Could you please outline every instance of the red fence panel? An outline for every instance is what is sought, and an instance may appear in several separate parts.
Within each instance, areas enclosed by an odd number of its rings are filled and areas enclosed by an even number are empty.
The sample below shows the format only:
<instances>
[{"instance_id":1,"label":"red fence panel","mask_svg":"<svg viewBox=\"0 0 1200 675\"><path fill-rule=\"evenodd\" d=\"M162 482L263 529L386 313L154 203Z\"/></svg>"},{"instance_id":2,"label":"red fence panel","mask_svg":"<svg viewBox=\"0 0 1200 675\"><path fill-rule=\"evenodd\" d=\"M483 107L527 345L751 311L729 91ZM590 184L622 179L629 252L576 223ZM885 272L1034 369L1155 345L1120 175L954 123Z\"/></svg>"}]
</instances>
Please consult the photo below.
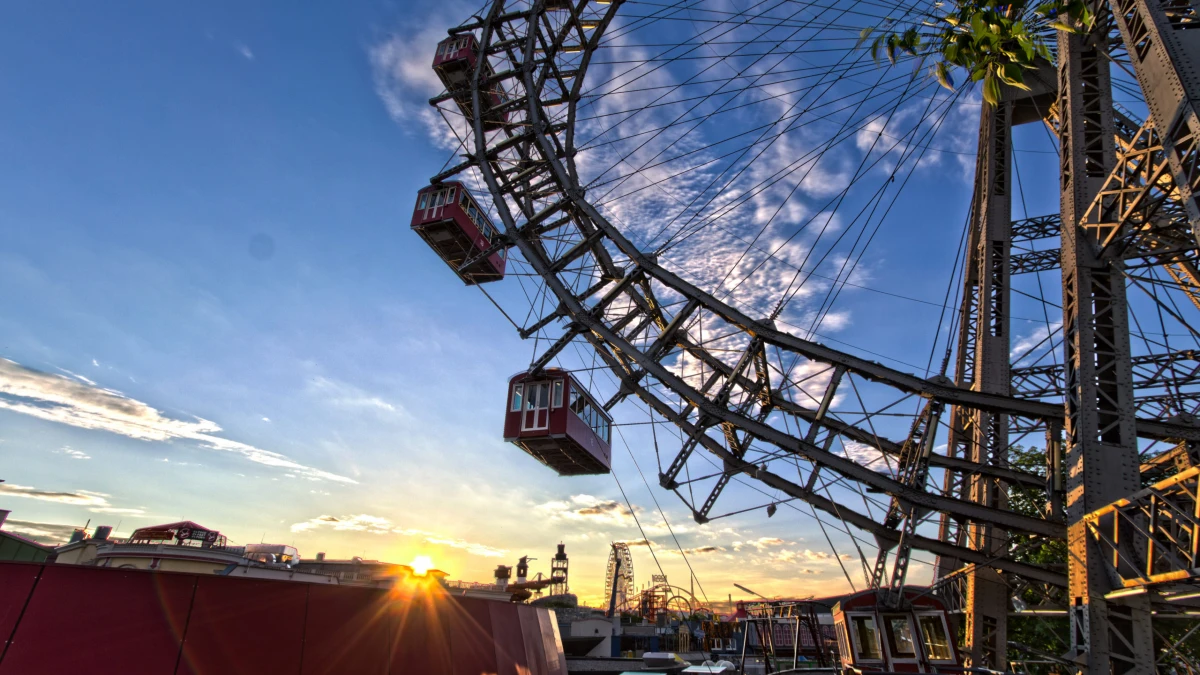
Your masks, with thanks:
<instances>
[{"instance_id":1,"label":"red fence panel","mask_svg":"<svg viewBox=\"0 0 1200 675\"><path fill-rule=\"evenodd\" d=\"M488 602L497 662L497 675L526 675L529 671L529 660L526 653L517 605L499 602Z\"/></svg>"},{"instance_id":2,"label":"red fence panel","mask_svg":"<svg viewBox=\"0 0 1200 675\"><path fill-rule=\"evenodd\" d=\"M32 591L35 583L42 570L42 564L0 564L0 658L6 649Z\"/></svg>"},{"instance_id":3,"label":"red fence panel","mask_svg":"<svg viewBox=\"0 0 1200 675\"><path fill-rule=\"evenodd\" d=\"M70 566L47 565L0 665L0 675L46 675L109 672L133 675L164 675L173 671L179 655L180 640L197 577L189 575Z\"/></svg>"},{"instance_id":4,"label":"red fence panel","mask_svg":"<svg viewBox=\"0 0 1200 675\"><path fill-rule=\"evenodd\" d=\"M263 675L267 673L398 675L563 675L565 663L551 612L528 606L450 596L436 586L405 595L381 589L316 585L294 582L75 566L0 563L0 639L12 640L0 653L0 675L73 675L84 672L106 675Z\"/></svg>"},{"instance_id":5,"label":"red fence panel","mask_svg":"<svg viewBox=\"0 0 1200 675\"><path fill-rule=\"evenodd\" d=\"M488 607L491 603L487 601L460 597L455 597L448 603L451 622L451 642L454 666L454 675L475 675L495 673L497 669L496 653L494 643L491 617Z\"/></svg>"},{"instance_id":6,"label":"red fence panel","mask_svg":"<svg viewBox=\"0 0 1200 675\"><path fill-rule=\"evenodd\" d=\"M565 657L562 649L555 615L549 609L538 607L537 611L541 634L543 648L546 658L547 670L550 675L567 675Z\"/></svg>"},{"instance_id":7,"label":"red fence panel","mask_svg":"<svg viewBox=\"0 0 1200 675\"><path fill-rule=\"evenodd\" d=\"M347 673L366 675L384 675L388 674L393 622L388 613L388 591L380 589L314 585L309 589L305 630L303 666L302 675L336 675Z\"/></svg>"},{"instance_id":8,"label":"red fence panel","mask_svg":"<svg viewBox=\"0 0 1200 675\"><path fill-rule=\"evenodd\" d=\"M547 666L547 659L542 642L541 631L537 608L526 605L517 607L528 661L530 665L530 675L550 675Z\"/></svg>"},{"instance_id":9,"label":"red fence panel","mask_svg":"<svg viewBox=\"0 0 1200 675\"><path fill-rule=\"evenodd\" d=\"M409 598L398 599L391 605L391 614L395 623L394 644L390 675L410 675L418 673L425 675L453 675L449 628L446 605L449 599L444 595L419 594Z\"/></svg>"},{"instance_id":10,"label":"red fence panel","mask_svg":"<svg viewBox=\"0 0 1200 675\"><path fill-rule=\"evenodd\" d=\"M311 584L215 576L200 576L198 580L193 608L186 630L182 658L176 675L262 675L266 673L296 673L300 671L307 594Z\"/></svg>"}]
</instances>

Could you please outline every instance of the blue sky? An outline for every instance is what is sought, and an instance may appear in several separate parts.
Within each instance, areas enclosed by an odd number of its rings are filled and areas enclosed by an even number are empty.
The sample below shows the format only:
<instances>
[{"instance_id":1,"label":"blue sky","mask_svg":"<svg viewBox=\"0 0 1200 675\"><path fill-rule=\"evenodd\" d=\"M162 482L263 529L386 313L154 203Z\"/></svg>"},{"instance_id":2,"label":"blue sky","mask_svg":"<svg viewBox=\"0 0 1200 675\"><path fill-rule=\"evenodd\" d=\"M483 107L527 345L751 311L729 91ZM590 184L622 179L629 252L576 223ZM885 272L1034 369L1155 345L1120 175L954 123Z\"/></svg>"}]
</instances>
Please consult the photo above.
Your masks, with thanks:
<instances>
[{"instance_id":1,"label":"blue sky","mask_svg":"<svg viewBox=\"0 0 1200 675\"><path fill-rule=\"evenodd\" d=\"M188 6L146 2L9 5L0 17L0 115L0 330L0 459L0 505L19 529L43 537L86 522L132 528L185 518L222 530L235 542L294 542L302 552L405 561L424 553L454 577L485 581L495 565L525 554L547 560L559 540L567 543L578 593L599 595L608 540L641 538L612 477L559 478L500 439L506 379L526 363L531 349L482 295L465 288L407 228L415 193L447 158L423 113L432 74L421 69L443 29L470 14L471 7L419 2L287 3L210 3ZM754 513L695 527L673 495L654 489L684 548L719 548L722 555L692 556L710 596L725 597L735 581L770 593L806 593L846 586L823 538L805 512L786 509L769 521ZM922 175L895 218L904 226L884 229L869 258L868 285L940 303L969 199L965 163L951 156ZM938 309L862 290L846 300L847 321L833 332L848 345L924 365ZM674 548L649 492L618 445L615 466L650 540ZM628 439L653 485L653 455L644 433L630 427ZM673 580L687 579L681 559L668 553L658 557ZM643 546L634 553L643 579L655 565ZM876 319L882 325L922 324L922 329L870 330ZM956 139L973 152L973 121ZM1053 185L1053 167L1027 180ZM1045 132L1021 130L1032 147ZM1034 214L1054 210L1044 197Z\"/></svg>"}]
</instances>

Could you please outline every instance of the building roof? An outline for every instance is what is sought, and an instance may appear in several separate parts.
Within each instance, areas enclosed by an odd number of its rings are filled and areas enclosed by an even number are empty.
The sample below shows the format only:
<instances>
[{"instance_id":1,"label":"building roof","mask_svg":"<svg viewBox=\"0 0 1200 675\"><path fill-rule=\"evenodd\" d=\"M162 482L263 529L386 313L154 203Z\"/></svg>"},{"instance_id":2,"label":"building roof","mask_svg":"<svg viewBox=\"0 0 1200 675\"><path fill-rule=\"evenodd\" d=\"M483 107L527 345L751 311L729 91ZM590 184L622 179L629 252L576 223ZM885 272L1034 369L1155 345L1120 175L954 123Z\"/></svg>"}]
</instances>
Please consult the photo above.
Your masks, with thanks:
<instances>
[{"instance_id":1,"label":"building roof","mask_svg":"<svg viewBox=\"0 0 1200 675\"><path fill-rule=\"evenodd\" d=\"M45 561L50 554L54 551L54 547L41 544L22 536L11 532L0 530L0 560L38 562Z\"/></svg>"},{"instance_id":2,"label":"building roof","mask_svg":"<svg viewBox=\"0 0 1200 675\"><path fill-rule=\"evenodd\" d=\"M137 530L176 530L186 527L195 530L213 531L209 528L192 521L179 521L179 522L141 527Z\"/></svg>"}]
</instances>

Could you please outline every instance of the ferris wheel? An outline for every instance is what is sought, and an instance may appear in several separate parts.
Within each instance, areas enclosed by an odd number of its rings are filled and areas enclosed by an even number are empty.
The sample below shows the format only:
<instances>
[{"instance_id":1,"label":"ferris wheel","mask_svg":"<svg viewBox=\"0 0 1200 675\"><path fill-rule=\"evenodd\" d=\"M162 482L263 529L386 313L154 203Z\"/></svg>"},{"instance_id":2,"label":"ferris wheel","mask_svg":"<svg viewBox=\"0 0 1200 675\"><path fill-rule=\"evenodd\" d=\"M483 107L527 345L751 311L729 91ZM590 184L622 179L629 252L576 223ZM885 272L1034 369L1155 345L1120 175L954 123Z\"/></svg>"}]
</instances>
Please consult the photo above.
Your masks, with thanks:
<instances>
[{"instance_id":1,"label":"ferris wheel","mask_svg":"<svg viewBox=\"0 0 1200 675\"><path fill-rule=\"evenodd\" d=\"M604 598L614 610L627 608L630 602L636 596L636 588L633 561L628 544L624 542L614 542L611 546L606 569Z\"/></svg>"},{"instance_id":2,"label":"ferris wheel","mask_svg":"<svg viewBox=\"0 0 1200 675\"><path fill-rule=\"evenodd\" d=\"M505 436L563 474L605 472L624 424L648 424L659 461L658 483L678 496L700 524L725 515L718 507L731 487L759 500L769 516L785 504L850 537L865 579L886 602L902 603L912 550L929 554L938 593L960 588L971 664L1004 667L1006 617L1015 603L1058 612L1080 627L1070 642L1106 663L1136 664L1148 634L1149 605L1077 589L1154 586L1185 565L1198 528L1176 519L1168 553L1140 570L1120 557L1145 544L1146 519L1167 517L1142 505L1139 487L1175 474L1154 498L1194 508L1200 395L1200 334L1190 323L1200 305L1195 225L1200 127L1193 110L1170 117L1146 77L1173 68L1169 46L1194 48L1200 31L1163 33L1155 50L1140 42L1168 19L1175 28L1197 24L1180 3L1130 1L1097 24L1108 41L1050 32L1056 54L993 105L975 105L970 81L952 87L876 60L859 43L868 32L922 22L932 3L693 1L493 0L440 43L434 64L448 91L434 99L458 150L420 195L412 225L467 284L479 287L532 346L527 371L510 382ZM878 240L897 242L902 226L931 253L943 239L946 297L936 304L868 284L862 274ZM912 364L839 338L846 299L859 293L884 302L935 305L929 321L866 322L900 344L925 339L926 364ZM1027 123L1045 128L1063 160L1049 159L1062 213L1030 214L1022 183L1012 130ZM956 214L908 199L926 167L958 157L975 167L974 187L944 185L967 196ZM1069 540L1072 554L1058 566L1038 563L1025 550ZM1038 446L1044 462L1009 462L1014 452ZM1178 89L1200 94L1200 84L1175 67ZM980 141L956 145L965 125ZM920 55L899 55L899 66L917 65Z\"/></svg>"}]
</instances>

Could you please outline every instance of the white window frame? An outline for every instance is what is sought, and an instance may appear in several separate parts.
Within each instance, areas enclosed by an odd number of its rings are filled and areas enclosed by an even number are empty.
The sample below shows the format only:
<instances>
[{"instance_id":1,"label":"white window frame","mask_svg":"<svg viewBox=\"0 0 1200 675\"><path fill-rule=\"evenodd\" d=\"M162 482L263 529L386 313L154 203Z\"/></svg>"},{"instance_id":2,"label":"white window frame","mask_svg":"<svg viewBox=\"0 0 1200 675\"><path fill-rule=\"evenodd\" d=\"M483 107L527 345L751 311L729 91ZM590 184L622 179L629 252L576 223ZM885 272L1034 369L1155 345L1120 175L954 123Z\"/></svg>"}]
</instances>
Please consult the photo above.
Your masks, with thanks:
<instances>
[{"instance_id":1,"label":"white window frame","mask_svg":"<svg viewBox=\"0 0 1200 675\"><path fill-rule=\"evenodd\" d=\"M879 618L872 612L848 612L846 622L848 635L851 645L854 663L867 662L883 662L886 655L885 637L881 634L883 630ZM854 620L859 617L869 619L873 624L876 640L876 646L879 654L878 658L870 658L861 655L863 651L859 644L859 637L854 625Z\"/></svg>"},{"instance_id":2,"label":"white window frame","mask_svg":"<svg viewBox=\"0 0 1200 675\"><path fill-rule=\"evenodd\" d=\"M914 633L920 628L916 624L914 616L910 613L893 613L880 614L879 624L888 655L893 664L900 663L908 664L919 662L923 657L923 646L920 636ZM892 620L902 619L906 621L909 629L909 633L913 647L913 653L909 654L896 653L893 638L894 632L890 628Z\"/></svg>"},{"instance_id":3,"label":"white window frame","mask_svg":"<svg viewBox=\"0 0 1200 675\"><path fill-rule=\"evenodd\" d=\"M563 406L564 379L560 378L554 380L552 385L551 408L553 410Z\"/></svg>"},{"instance_id":4,"label":"white window frame","mask_svg":"<svg viewBox=\"0 0 1200 675\"><path fill-rule=\"evenodd\" d=\"M516 383L513 385L512 398L512 402L510 406L510 412L523 412L524 387L524 383Z\"/></svg>"},{"instance_id":5,"label":"white window frame","mask_svg":"<svg viewBox=\"0 0 1200 675\"><path fill-rule=\"evenodd\" d=\"M922 649L925 653L926 659L933 663L943 664L948 663L957 663L956 651L953 639L944 612L936 611L926 611L914 612L918 632ZM937 659L933 658L928 647L925 643L925 636L921 628L920 622L923 617L932 617L939 621L950 653L950 659Z\"/></svg>"}]
</instances>

